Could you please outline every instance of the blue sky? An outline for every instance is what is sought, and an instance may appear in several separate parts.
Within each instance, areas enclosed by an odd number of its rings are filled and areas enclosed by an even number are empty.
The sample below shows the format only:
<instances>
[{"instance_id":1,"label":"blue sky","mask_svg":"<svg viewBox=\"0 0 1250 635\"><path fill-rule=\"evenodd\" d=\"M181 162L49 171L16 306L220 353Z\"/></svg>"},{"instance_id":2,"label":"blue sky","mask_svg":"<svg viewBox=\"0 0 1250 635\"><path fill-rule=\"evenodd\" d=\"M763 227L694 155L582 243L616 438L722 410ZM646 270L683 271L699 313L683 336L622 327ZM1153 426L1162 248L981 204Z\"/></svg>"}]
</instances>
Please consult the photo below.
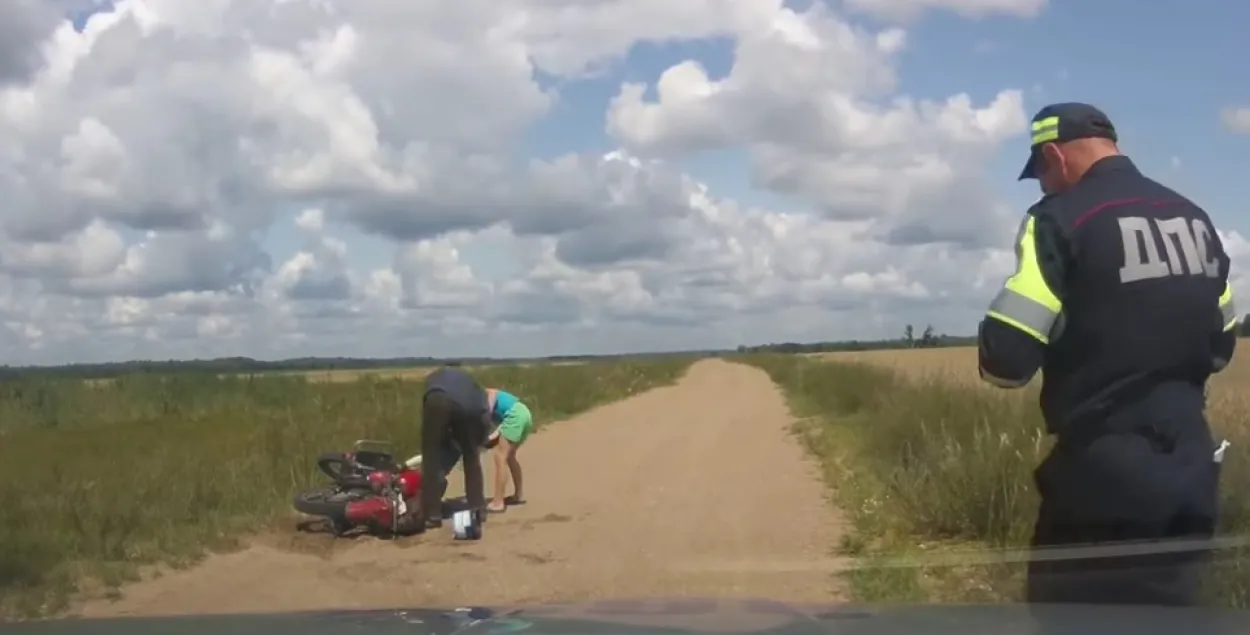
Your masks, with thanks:
<instances>
[{"instance_id":1,"label":"blue sky","mask_svg":"<svg viewBox=\"0 0 1250 635\"><path fill-rule=\"evenodd\" d=\"M1250 84L1246 79L1245 60L1250 60L1250 39L1244 32L1250 21L1250 4L1208 0L1052 0L1037 18L994 17L970 20L951 12L932 11L908 26L908 46L899 59L900 91L917 98L940 99L965 91L979 104L987 103L998 91L1010 87L1024 89L1029 111L1054 101L1087 101L1107 110L1121 132L1123 147L1147 172L1206 206L1221 228L1250 232L1250 216L1243 213L1250 191L1250 137L1236 137L1220 127L1220 109L1250 103ZM614 146L604 132L604 111L623 81L652 83L667 68L685 59L699 60L713 78L726 74L732 66L732 43L726 39L709 41L636 45L627 56L594 77L573 81L539 80L559 93L559 105L525 135L519 156L553 157L569 151L605 152ZM685 167L692 175L710 184L717 195L785 211L801 211L802 203L752 188L743 151L729 151L687 160ZM1013 180L1026 153L1023 147L1004 147L988 177L1002 197L1024 210L1037 196L1035 183ZM365 269L389 265L393 252L389 242L338 227L335 234L347 240L354 264ZM303 244L288 222L274 226L267 242L276 263L283 261ZM497 277L508 273L491 255L469 253L468 260ZM886 27L862 17L865 27Z\"/></svg>"},{"instance_id":2,"label":"blue sky","mask_svg":"<svg viewBox=\"0 0 1250 635\"><path fill-rule=\"evenodd\" d=\"M1123 148L1149 173L1205 205L1221 227L1250 233L1250 217L1242 212L1250 192L1250 138L1234 136L1220 127L1219 112L1224 107L1250 103L1250 81L1246 81L1245 60L1250 60L1250 39L1244 32L1250 21L1250 5L1212 0L1134 2L1129 0L1052 0L1039 17L1030 20L1007 17L968 19L949 12L931 12L908 27L909 45L900 58L901 91L919 98L941 99L965 91L980 105L1008 86L1024 89L1029 110L1057 101L1088 101L1108 111L1121 132ZM553 157L574 148L593 152L611 150L612 144L604 133L604 110L622 81L653 82L666 68L686 58L700 61L714 78L727 73L732 64L732 45L724 39L701 42L636 46L625 59L594 78L551 84L559 91L560 102L547 118L531 129L520 152L530 156ZM784 210L801 210L799 202L752 189L743 152L733 151L689 160L689 172L712 185L716 194ZM1013 180L1026 153L1023 148L1006 147L988 175L1003 197L1023 210L1037 197L1036 184ZM356 235L350 239L353 255L370 254L368 265L383 265L390 257L384 243ZM275 236L275 247L294 247L285 236Z\"/></svg>"},{"instance_id":3,"label":"blue sky","mask_svg":"<svg viewBox=\"0 0 1250 635\"><path fill-rule=\"evenodd\" d=\"M1250 139L1236 137L1221 128L1218 116L1223 107L1250 103L1250 82L1246 82L1245 60L1250 59L1250 46L1244 27L1250 23L1250 5L1215 0L1132 2L1125 0L1054 0L1039 18L1029 21L998 19L970 22L934 15L915 32L914 46L903 66L906 85L918 92L962 85L975 94L994 90L994 86L1041 84L1042 92L1028 94L1031 108L1049 102L1074 100L1094 103L1107 111L1121 132L1123 149L1151 174L1205 205L1223 228L1247 229L1250 221L1240 210L1250 194L1245 175L1250 174ZM990 42L993 54L978 54L959 42ZM950 50L949 59L916 53ZM995 177L1002 182L1015 167L1014 161ZM1169 164L1173 155L1181 160L1181 170L1172 171ZM944 67L953 79L942 80Z\"/></svg>"},{"instance_id":4,"label":"blue sky","mask_svg":"<svg viewBox=\"0 0 1250 635\"><path fill-rule=\"evenodd\" d=\"M662 347L694 336L756 342L775 337L812 339L896 332L904 321L939 324L949 332L968 332L1009 263L1010 230L995 201L1004 201L1021 214L1039 197L1036 183L1014 180L1027 153L1025 135L1008 140L986 166L973 148L1002 137L1000 130L980 140L922 140L918 152L969 156L976 164L932 167L950 177L910 174L900 188L872 178L879 166L905 164L913 153L892 143L876 165L823 167L801 148L787 146L761 162L803 173L804 183L788 186L828 205L880 211L879 225L944 223L942 215L962 214L950 227L958 231L1006 233L999 251L861 242L838 224L815 218L762 219L730 208L683 225L671 236L626 236L614 222L561 236L561 246L576 245L586 254L617 241L667 240L678 246L653 261L615 260L611 276L566 256L563 268L547 261L532 272L512 253L535 243L506 237L472 240L455 257L444 242L418 254L394 237L364 236L360 216L311 236L295 228L298 201L288 201L263 241L272 271L254 271L253 245L219 240L212 248L167 247L138 274L82 272L104 260L54 258L32 249L21 275L54 281L31 289L68 288L61 278L93 275L108 298L60 297L68 305L115 308L122 313L73 309L110 329L140 322L122 297L152 280L198 291L217 283L213 319L201 319L185 297L162 296L134 313L152 322L154 343L165 333L192 341L201 328L236 346L297 347L299 335L329 347L364 348L356 334L367 330L389 343L418 319L427 321L414 335L451 347L477 346L479 337L461 328L530 328L518 307L564 307L594 327L575 338L555 319L542 324L532 347L596 345L621 324L640 325L631 343ZM891 60L899 82L882 106L900 97L941 102L963 92L982 110L1004 89L1021 90L1028 115L1049 102L1087 101L1107 110L1121 132L1121 146L1149 174L1205 205L1220 227L1250 236L1250 219L1242 211L1250 197L1250 138L1222 129L1221 110L1250 105L1243 60L1250 59L1250 5L1212 0L1051 0L1036 17L966 18L948 9L930 9L906 25L906 46ZM363 41L396 43L348 52L361 81L346 88L363 102L382 109L377 84L411 86L398 100L431 104L438 121L418 121L429 129L469 112L457 126L511 126L528 71L514 53L539 51L580 62L602 52L571 35L601 32L604 18L629 7L630 0L616 0L582 12L554 2L508 2L497 14L423 0L425 13L394 16L386 11L403 0L376 0L352 16L326 15L306 24L244 0L218 3L166 0L149 6L173 19L219 20L227 29L254 30L276 50L296 52L297 39L345 24ZM606 111L624 81L652 86L666 70L686 60L697 61L715 81L734 67L735 43L728 38L656 43L644 39L683 19L673 32L696 33L710 27L751 34L767 23L741 23L746 10L721 24L697 12L721 10L705 0L670 0L607 26L604 44L639 42L590 78L533 78L557 98L551 111L524 131L512 151L517 164L579 152L595 157L616 148L605 131ZM187 89L161 72L132 75L136 108L110 109L111 86L89 74L127 65L161 70L182 51L213 50L197 38L219 38L213 31L156 39L124 24L105 33L99 60L76 86L45 86L38 99L49 129L71 134L87 116L105 116L138 162L169 160L141 133L166 120L185 126L180 98ZM713 196L746 206L793 213L807 212L805 201L755 189L746 153L742 148L685 157L673 168L709 185ZM828 76L796 92L746 73L740 101L723 100L691 117L721 116L729 136L787 145L794 132L750 128L750 113L717 113L714 108L781 108L816 91L839 95ZM261 113L247 97L212 103L222 145L233 145L257 116L332 127L342 111L313 117L280 96ZM355 283L334 307L361 311L356 318L321 316L318 302L286 292L306 274ZM1018 4L1033 0L854 0L860 6ZM473 22L466 34L507 33L491 57L480 40L443 34L440 20ZM212 78L235 70L229 57L188 55L184 63ZM996 195L925 190L933 183L962 183L977 170ZM66 343L61 354L78 354L76 323L51 336L19 334L21 341ZM258 274L265 279L263 300L234 296L233 276ZM783 58L813 65L819 56L792 58L763 47L750 52L755 68L767 69ZM19 126L8 127L15 143L54 153L64 150ZM251 77L223 78L222 94L269 94ZM823 192L824 179L862 178L867 204L857 191ZM663 214L687 204L641 194L623 207L645 204ZM495 222L529 211L522 201L483 211ZM621 135L641 153L647 145L641 126L621 123ZM346 264L317 247L328 237L348 243ZM715 288L685 282L705 268L725 282ZM123 240L105 244L106 228L93 239L99 254L121 253ZM850 19L870 33L893 25L852 13ZM34 303L30 323L42 326L55 311ZM340 77L317 76L317 90L338 91ZM188 165L204 164L195 147L177 147ZM701 327L688 332L671 323L679 313ZM678 122L686 114L659 107L660 121ZM756 0L754 19L768 20L768 0ZM143 238L108 219L132 246ZM433 309L440 302L460 302L456 315ZM96 0L39 0L67 8ZM234 222L224 210L203 210L204 216ZM424 67L393 51L434 59ZM134 173L164 179L155 164ZM444 73L466 78L464 86L442 80ZM832 29L835 21L813 18L809 24ZM1250 293L1250 278L1241 276L1239 293ZM482 285L482 279L515 281L513 285ZM168 246L193 235L162 236ZM390 209L396 219L422 210ZM466 133L462 141L476 149L482 142ZM479 185L461 175L465 192ZM915 200L924 190L940 201ZM141 180L132 189L161 188ZM703 314L724 330L707 329ZM797 4L850 0L791 0ZM30 190L30 201L51 194ZM310 246L317 255L293 257ZM81 26L90 13L71 16ZM418 162L412 170L438 169Z\"/></svg>"}]
</instances>

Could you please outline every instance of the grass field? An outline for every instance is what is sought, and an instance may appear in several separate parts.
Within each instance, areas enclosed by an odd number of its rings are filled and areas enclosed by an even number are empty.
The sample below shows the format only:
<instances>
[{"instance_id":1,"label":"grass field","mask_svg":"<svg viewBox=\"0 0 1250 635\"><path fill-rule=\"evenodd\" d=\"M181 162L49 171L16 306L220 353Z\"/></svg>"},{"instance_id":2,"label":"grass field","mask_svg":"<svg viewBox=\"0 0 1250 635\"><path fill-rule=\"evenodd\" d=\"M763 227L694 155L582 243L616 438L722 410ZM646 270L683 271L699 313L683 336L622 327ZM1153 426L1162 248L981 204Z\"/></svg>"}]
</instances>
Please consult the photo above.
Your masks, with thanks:
<instances>
[{"instance_id":1,"label":"grass field","mask_svg":"<svg viewBox=\"0 0 1250 635\"><path fill-rule=\"evenodd\" d=\"M138 565L155 563L188 564L207 550L235 547L248 533L265 529L290 515L290 495L316 480L313 458L320 452L344 448L357 438L388 439L415 453L419 444L420 371L396 376L336 377L331 381L299 376L135 375L97 384L75 380L19 380L0 383L0 613L45 613L60 608L75 589L106 590L134 577ZM540 425L677 379L691 360L666 359L662 361L489 367L474 371L484 385L503 387L525 397Z\"/></svg>"},{"instance_id":2,"label":"grass field","mask_svg":"<svg viewBox=\"0 0 1250 635\"><path fill-rule=\"evenodd\" d=\"M1023 597L1023 563L950 566L970 550L1014 549L1026 546L1037 505L1031 473L1049 447L1037 403L1037 382L1018 392L983 387L976 374L976 354L974 349L930 349L789 356L753 356L743 360L765 369L786 392L800 421L799 432L812 451L821 456L827 479L855 526L840 548L846 553L863 557L867 566L853 571L849 580L858 599L870 601L1012 601ZM1213 380L1209 414L1214 429L1233 443L1223 471L1223 535L1250 534L1250 506L1245 501L1250 483L1250 390L1250 362L1239 362ZM1250 607L1250 571L1243 552L1223 552L1209 585L1214 602L1238 608ZM901 559L944 564L912 567L873 566Z\"/></svg>"},{"instance_id":3,"label":"grass field","mask_svg":"<svg viewBox=\"0 0 1250 635\"><path fill-rule=\"evenodd\" d=\"M421 380L437 366L420 366L418 367L383 367L363 369L301 370L289 371L268 371L264 373L254 373L258 376L272 376L299 377L314 382L353 382L364 379L377 380L399 379L404 380ZM469 366L470 371L477 372L488 368L511 367L529 368L543 366L571 366L586 363L582 361L558 361L556 362L540 362L509 364L494 364L487 366ZM113 379L90 379L86 382L95 385L104 385Z\"/></svg>"},{"instance_id":4,"label":"grass field","mask_svg":"<svg viewBox=\"0 0 1250 635\"><path fill-rule=\"evenodd\" d=\"M0 615L46 613L61 608L76 589L105 592L134 577L140 564L191 564L208 550L228 549L290 517L290 494L317 479L312 457L364 437L388 439L415 452L419 437L419 383L429 369L382 369L245 376L139 374L102 382L30 379L0 383ZM993 390L978 381L972 349L929 349L792 356L764 355L737 358L764 369L788 395L802 440L822 459L827 480L853 525L838 547L865 564L847 574L854 594L863 601L1011 601L1021 599L1023 563L969 564L966 554L1024 547L1037 505L1031 473L1048 448L1037 406L1037 384L1020 391ZM473 368L485 385L506 387L526 397L540 425L677 379L691 360L667 360ZM1209 412L1214 427L1235 444L1224 467L1222 533L1250 534L1250 507L1242 500L1250 485L1250 424L1250 362L1240 362L1215 378ZM1213 599L1224 605L1250 608L1250 571L1241 552L1228 552L1209 584ZM885 566L900 561L918 566Z\"/></svg>"},{"instance_id":5,"label":"grass field","mask_svg":"<svg viewBox=\"0 0 1250 635\"><path fill-rule=\"evenodd\" d=\"M418 380L423 378L436 367L403 368L380 368L364 370L331 370L309 371L294 371L282 374L302 377L315 382L352 382L367 378L386 380L384 379ZM574 366L586 363L579 361L561 361L546 363L528 363L511 365L507 367L528 368L559 366ZM479 372L493 367L483 366L481 367L470 367L471 372Z\"/></svg>"}]
</instances>

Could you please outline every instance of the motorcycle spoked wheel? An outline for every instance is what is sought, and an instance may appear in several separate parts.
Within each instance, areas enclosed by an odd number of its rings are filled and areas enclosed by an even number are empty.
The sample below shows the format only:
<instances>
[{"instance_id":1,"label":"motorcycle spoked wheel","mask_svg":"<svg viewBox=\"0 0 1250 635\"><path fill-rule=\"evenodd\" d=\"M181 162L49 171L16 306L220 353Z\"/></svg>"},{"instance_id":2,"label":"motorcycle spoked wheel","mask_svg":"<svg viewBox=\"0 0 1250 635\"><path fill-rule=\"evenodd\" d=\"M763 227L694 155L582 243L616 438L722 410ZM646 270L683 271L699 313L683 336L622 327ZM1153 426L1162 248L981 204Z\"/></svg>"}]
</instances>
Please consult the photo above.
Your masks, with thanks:
<instances>
[{"instance_id":1,"label":"motorcycle spoked wheel","mask_svg":"<svg viewBox=\"0 0 1250 635\"><path fill-rule=\"evenodd\" d=\"M325 453L318 457L317 466L323 473L331 477L335 483L344 489L368 489L370 485L367 478L368 474L372 469L360 465L343 453Z\"/></svg>"},{"instance_id":2,"label":"motorcycle spoked wheel","mask_svg":"<svg viewBox=\"0 0 1250 635\"><path fill-rule=\"evenodd\" d=\"M340 535L354 525L346 517L347 508L350 503L375 495L370 492L355 490L345 490L332 486L323 486L298 493L295 497L294 504L295 509L303 514L325 518L330 524L332 530L335 535Z\"/></svg>"}]
</instances>

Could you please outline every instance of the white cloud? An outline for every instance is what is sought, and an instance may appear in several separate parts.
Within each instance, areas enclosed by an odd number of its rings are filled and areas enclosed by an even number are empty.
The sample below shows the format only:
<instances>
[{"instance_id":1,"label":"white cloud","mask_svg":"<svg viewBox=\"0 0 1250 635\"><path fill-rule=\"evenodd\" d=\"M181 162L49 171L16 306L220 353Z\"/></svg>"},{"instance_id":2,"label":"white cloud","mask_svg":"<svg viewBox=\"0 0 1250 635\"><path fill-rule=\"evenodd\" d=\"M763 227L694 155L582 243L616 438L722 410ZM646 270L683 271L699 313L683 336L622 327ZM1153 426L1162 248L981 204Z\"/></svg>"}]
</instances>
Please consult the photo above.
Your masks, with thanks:
<instances>
[{"instance_id":1,"label":"white cloud","mask_svg":"<svg viewBox=\"0 0 1250 635\"><path fill-rule=\"evenodd\" d=\"M891 59L906 45L904 33L895 29L874 33L855 28L818 5L804 15L779 10L770 21L760 21L738 35L734 67L726 78L711 80L700 65L688 60L666 70L655 83L655 100L644 99L648 86L626 83L609 108L607 130L630 150L661 155L683 155L698 151L744 146L751 152L756 180L764 186L804 198L832 219L873 219L871 234L892 243L920 243L950 239L979 245L983 239L997 240L997 232L985 232L985 227L1004 228L1018 223L993 205L979 175L1001 143L1022 130L1026 122L1021 91L1005 89L989 104L979 108L963 93L939 103L897 97L883 104L880 98L897 90Z\"/></svg>"},{"instance_id":2,"label":"white cloud","mask_svg":"<svg viewBox=\"0 0 1250 635\"><path fill-rule=\"evenodd\" d=\"M0 296L0 338L14 362L185 356L508 354L724 345L758 341L880 335L917 321L965 333L1012 263L1005 247L1019 215L996 199L981 175L1002 144L1022 132L1026 119L1020 90L1006 88L983 104L958 91L942 100L908 98L893 69L909 38L899 28L868 29L818 3L798 12L779 1L527 0L400 1L122 0L78 29L48 16L45 3L23 0L1 10L0 97ZM563 99L536 72L568 83L601 73L637 43L728 38L735 48L732 69L714 78L696 61L677 61L647 84L623 84L602 114L605 130L621 149L602 155L572 141L562 156L542 161L524 156L523 135ZM737 203L680 172L678 160L699 151L745 149L756 185L791 197L805 211L785 213ZM1041 0L854 0L847 10L903 22L927 10L1032 16Z\"/></svg>"},{"instance_id":3,"label":"white cloud","mask_svg":"<svg viewBox=\"0 0 1250 635\"><path fill-rule=\"evenodd\" d=\"M1221 121L1226 129L1236 134L1250 134L1250 107L1242 107L1238 108L1226 108L1221 113Z\"/></svg>"}]
</instances>

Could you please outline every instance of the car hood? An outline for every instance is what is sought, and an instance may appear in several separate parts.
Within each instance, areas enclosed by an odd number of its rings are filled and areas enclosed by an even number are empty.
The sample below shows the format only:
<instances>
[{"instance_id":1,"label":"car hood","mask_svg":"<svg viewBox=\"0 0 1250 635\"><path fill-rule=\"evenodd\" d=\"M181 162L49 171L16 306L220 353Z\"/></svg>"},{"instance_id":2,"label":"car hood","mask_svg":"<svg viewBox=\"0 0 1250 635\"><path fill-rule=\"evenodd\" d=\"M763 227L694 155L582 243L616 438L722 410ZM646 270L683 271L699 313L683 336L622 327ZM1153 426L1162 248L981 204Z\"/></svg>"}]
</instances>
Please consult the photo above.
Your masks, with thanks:
<instances>
[{"instance_id":1,"label":"car hood","mask_svg":"<svg viewBox=\"0 0 1250 635\"><path fill-rule=\"evenodd\" d=\"M1125 635L1250 632L1250 611L1148 607L984 605L948 605L888 606L788 604L764 600L649 599L515 607L463 607L444 609L339 610L289 613L49 620L0 625L0 635L146 635L345 635L351 633L375 635L504 635L523 632L533 635L677 635L699 633L754 633L768 635L1011 635L1036 633L1039 619L1058 634Z\"/></svg>"}]
</instances>

